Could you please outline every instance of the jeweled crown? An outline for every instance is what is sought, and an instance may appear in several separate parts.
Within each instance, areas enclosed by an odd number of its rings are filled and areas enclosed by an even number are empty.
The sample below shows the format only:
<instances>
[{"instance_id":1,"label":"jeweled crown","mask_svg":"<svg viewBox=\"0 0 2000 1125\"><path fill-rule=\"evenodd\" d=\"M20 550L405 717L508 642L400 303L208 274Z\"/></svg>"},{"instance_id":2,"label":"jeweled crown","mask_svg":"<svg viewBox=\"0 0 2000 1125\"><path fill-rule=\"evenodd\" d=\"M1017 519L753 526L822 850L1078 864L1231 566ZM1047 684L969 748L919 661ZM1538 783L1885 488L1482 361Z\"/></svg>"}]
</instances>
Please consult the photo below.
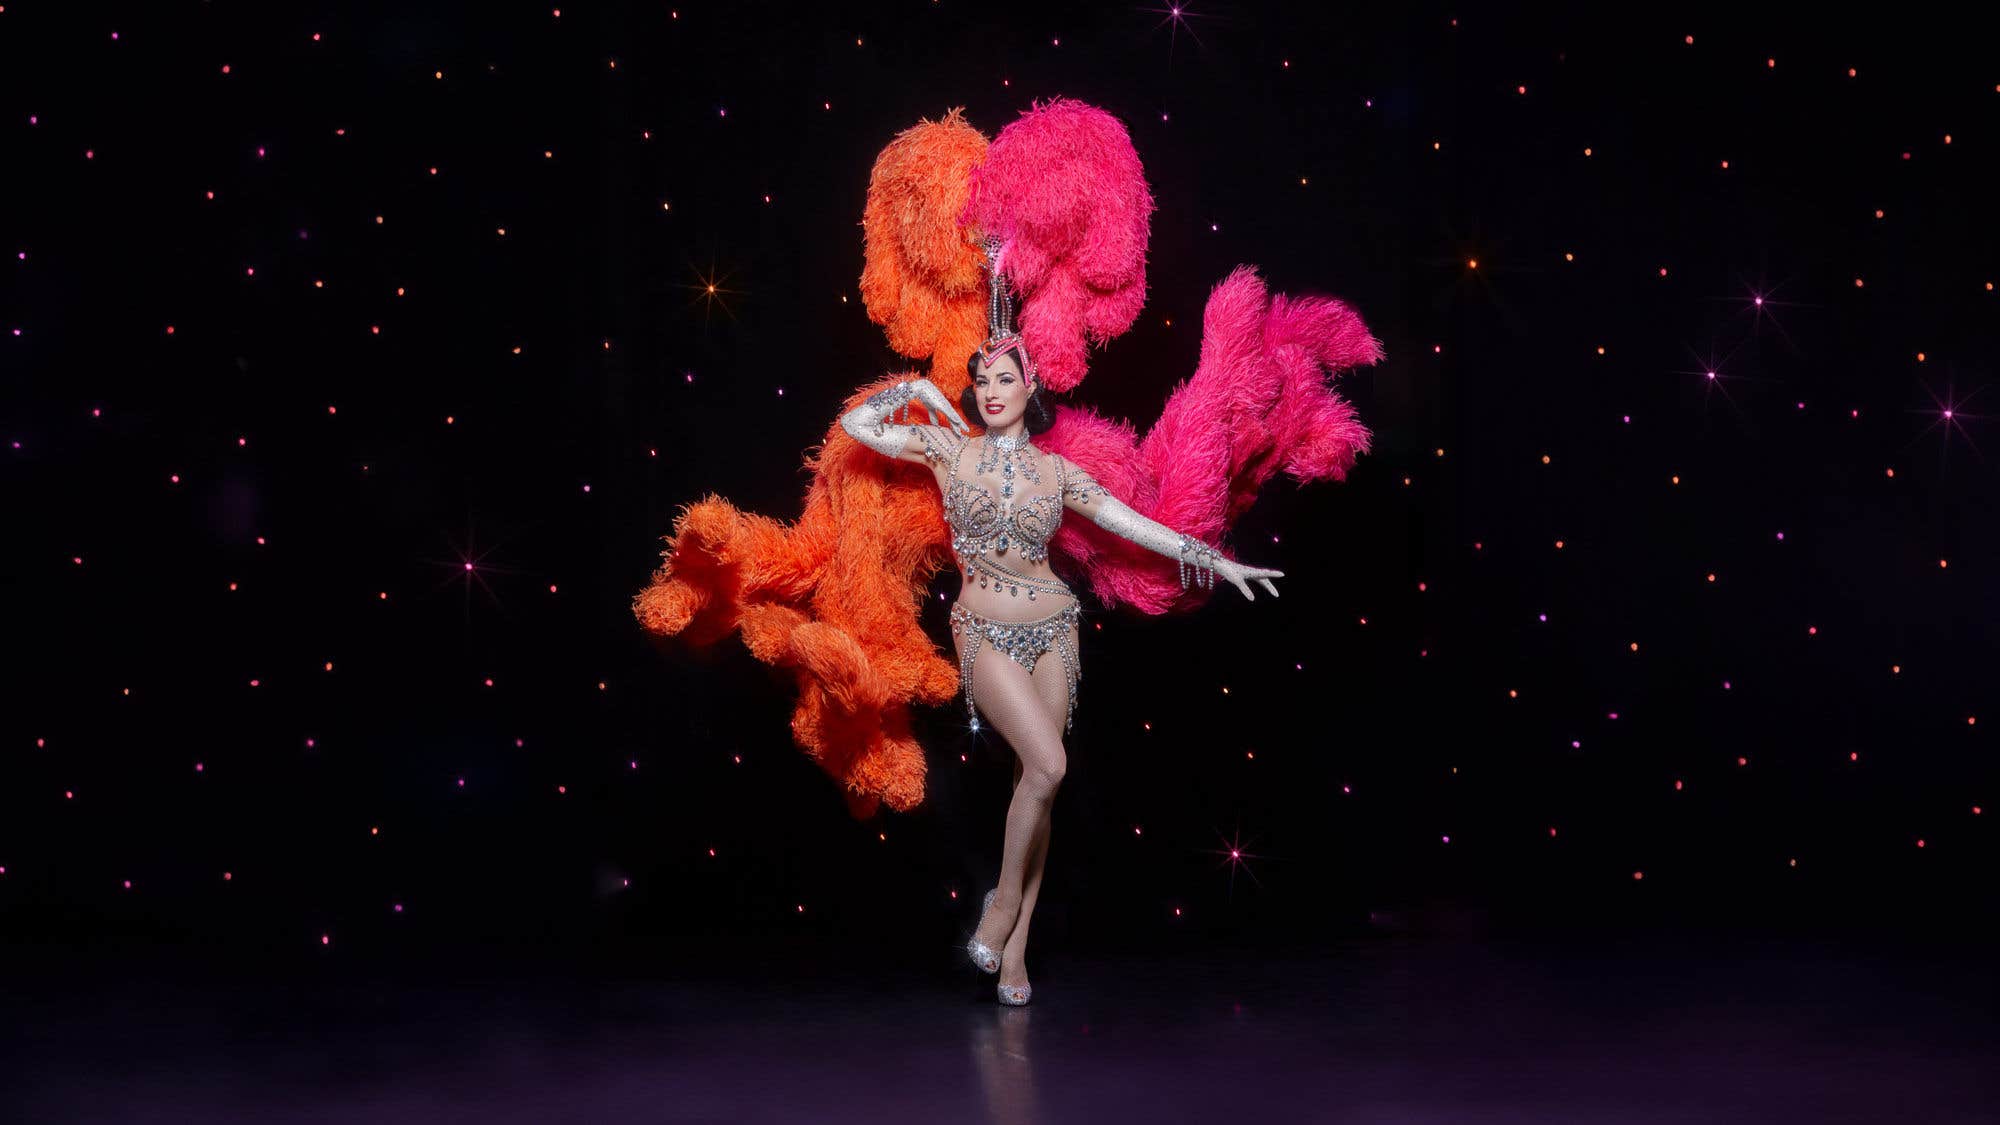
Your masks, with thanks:
<instances>
[{"instance_id":1,"label":"jeweled crown","mask_svg":"<svg viewBox=\"0 0 2000 1125\"><path fill-rule=\"evenodd\" d=\"M982 362L989 367L1000 356L1014 352L1023 369L1024 378L1030 391L1035 388L1037 381L1034 364L1022 336L1015 326L1013 298L1001 268L1004 244L1000 238L988 235L980 241L986 257L989 286L989 336L977 350Z\"/></svg>"}]
</instances>

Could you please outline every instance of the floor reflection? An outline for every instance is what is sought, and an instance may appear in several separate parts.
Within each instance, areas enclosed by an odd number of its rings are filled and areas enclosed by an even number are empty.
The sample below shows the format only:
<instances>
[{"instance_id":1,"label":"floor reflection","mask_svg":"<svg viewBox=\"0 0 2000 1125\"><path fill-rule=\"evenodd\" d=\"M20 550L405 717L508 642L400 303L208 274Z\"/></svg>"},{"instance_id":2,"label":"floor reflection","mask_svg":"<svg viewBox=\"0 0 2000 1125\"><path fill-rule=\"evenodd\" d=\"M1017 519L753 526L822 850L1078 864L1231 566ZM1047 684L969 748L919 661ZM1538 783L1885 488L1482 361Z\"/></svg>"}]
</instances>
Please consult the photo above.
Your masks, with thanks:
<instances>
[{"instance_id":1,"label":"floor reflection","mask_svg":"<svg viewBox=\"0 0 2000 1125\"><path fill-rule=\"evenodd\" d=\"M996 1125L1028 1125L1048 1119L1038 1111L1030 1029L1035 1014L1032 1004L1018 1007L997 1004L994 1011L980 1014L974 1021L968 1039L988 1121Z\"/></svg>"},{"instance_id":2,"label":"floor reflection","mask_svg":"<svg viewBox=\"0 0 2000 1125\"><path fill-rule=\"evenodd\" d=\"M1994 967L1982 959L1835 952L1823 946L1502 947L1478 941L1383 940L1331 947L1314 956L1040 957L1034 1003L1017 1009L994 1002L992 977L954 965L852 969L699 965L709 979L173 984L78 971L14 973L0 994L0 1120L81 1122L590 1121L771 1122L1216 1120L1309 1121L1869 1122L1908 1120L1915 1105L1933 1122L1988 1120L1999 1065Z\"/></svg>"}]
</instances>

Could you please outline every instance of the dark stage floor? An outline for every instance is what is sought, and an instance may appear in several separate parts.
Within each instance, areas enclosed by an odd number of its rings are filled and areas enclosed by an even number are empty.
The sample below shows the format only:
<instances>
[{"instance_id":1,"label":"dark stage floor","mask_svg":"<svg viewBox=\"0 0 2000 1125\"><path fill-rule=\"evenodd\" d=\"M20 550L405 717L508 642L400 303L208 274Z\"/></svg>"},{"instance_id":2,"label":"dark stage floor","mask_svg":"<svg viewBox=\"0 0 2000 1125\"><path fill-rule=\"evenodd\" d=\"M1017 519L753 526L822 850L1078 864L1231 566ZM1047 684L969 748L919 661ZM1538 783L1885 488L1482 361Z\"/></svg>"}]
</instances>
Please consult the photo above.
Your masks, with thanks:
<instances>
[{"instance_id":1,"label":"dark stage floor","mask_svg":"<svg viewBox=\"0 0 2000 1125\"><path fill-rule=\"evenodd\" d=\"M534 1121L757 1121L1968 1122L1996 1120L1995 970L1975 955L1808 942L1653 938L1549 942L1389 937L1337 942L1314 956L1231 953L1190 957L1042 955L1034 967L1035 1003L1019 1010L993 1004L990 977L858 963L833 975L780 957L664 966L655 979L608 979L609 973L405 984L379 980L218 986L70 969L13 973L0 1013L0 1118L11 1121Z\"/></svg>"}]
</instances>

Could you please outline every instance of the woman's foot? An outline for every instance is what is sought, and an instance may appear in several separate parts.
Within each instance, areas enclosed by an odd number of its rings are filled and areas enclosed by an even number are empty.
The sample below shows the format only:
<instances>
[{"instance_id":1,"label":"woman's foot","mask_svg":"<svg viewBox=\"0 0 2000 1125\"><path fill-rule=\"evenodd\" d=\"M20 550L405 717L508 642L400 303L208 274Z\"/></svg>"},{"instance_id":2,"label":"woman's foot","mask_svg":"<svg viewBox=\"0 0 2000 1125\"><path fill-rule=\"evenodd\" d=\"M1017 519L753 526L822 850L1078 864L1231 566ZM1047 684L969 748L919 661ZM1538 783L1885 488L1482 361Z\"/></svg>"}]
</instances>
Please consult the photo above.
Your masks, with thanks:
<instances>
[{"instance_id":1,"label":"woman's foot","mask_svg":"<svg viewBox=\"0 0 2000 1125\"><path fill-rule=\"evenodd\" d=\"M978 941L976 937L968 938L965 948L967 955L976 967L985 973L998 973L1000 966L1000 952ZM993 900L997 892L996 888L987 892L982 901L982 921L986 911L990 909Z\"/></svg>"},{"instance_id":2,"label":"woman's foot","mask_svg":"<svg viewBox=\"0 0 2000 1125\"><path fill-rule=\"evenodd\" d=\"M1002 951L1002 957L997 986L998 995L1003 1003L1026 1004L1031 990L1025 966L1025 933L1018 931L1009 935L1008 943Z\"/></svg>"},{"instance_id":3,"label":"woman's foot","mask_svg":"<svg viewBox=\"0 0 2000 1125\"><path fill-rule=\"evenodd\" d=\"M1013 961L1003 958L1003 967L997 986L1002 996L1015 995L1024 998L1030 990L1031 986L1024 968L1017 967ZM1025 1003L1025 999L1019 999L1014 1002Z\"/></svg>"},{"instance_id":4,"label":"woman's foot","mask_svg":"<svg viewBox=\"0 0 2000 1125\"><path fill-rule=\"evenodd\" d=\"M1031 991L1031 986L1028 980L1020 950L1010 947L1003 950L1002 965L996 988L997 997L1001 1003L1018 1006L1028 1004Z\"/></svg>"},{"instance_id":5,"label":"woman's foot","mask_svg":"<svg viewBox=\"0 0 2000 1125\"><path fill-rule=\"evenodd\" d=\"M985 909L980 923L973 935L973 941L998 952L1009 939L1019 913L1019 901L1007 902L996 891Z\"/></svg>"}]
</instances>

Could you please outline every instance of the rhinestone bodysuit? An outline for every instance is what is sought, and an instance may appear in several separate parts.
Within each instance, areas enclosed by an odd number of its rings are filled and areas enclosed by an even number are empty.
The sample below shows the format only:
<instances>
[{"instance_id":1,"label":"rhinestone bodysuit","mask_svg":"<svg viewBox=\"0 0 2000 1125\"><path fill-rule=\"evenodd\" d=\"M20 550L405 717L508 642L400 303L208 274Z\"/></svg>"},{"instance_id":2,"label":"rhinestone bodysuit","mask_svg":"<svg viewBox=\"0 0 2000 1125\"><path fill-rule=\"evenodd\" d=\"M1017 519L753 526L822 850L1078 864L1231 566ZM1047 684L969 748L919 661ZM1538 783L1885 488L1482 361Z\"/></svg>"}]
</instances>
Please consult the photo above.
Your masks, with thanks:
<instances>
[{"instance_id":1,"label":"rhinestone bodysuit","mask_svg":"<svg viewBox=\"0 0 2000 1125\"><path fill-rule=\"evenodd\" d=\"M1059 611L1030 622L997 621L976 613L961 602L954 604L950 617L953 632L962 638L961 680L970 726L980 728L972 690L973 662L982 641L993 645L1031 673L1042 655L1055 648L1065 668L1068 696L1066 730L1073 728L1081 663L1069 631L1081 627L1081 609L1073 593L1060 581L1022 574L988 556L1012 548L1024 562L1038 562L1048 558L1047 544L1059 528L1069 481L1061 478L1058 490L1030 498L1016 507L1012 496L1015 472L1034 484L1042 481L1032 461L1040 454L1024 442L1013 448L1002 446L998 456L989 446L977 467L982 473L998 462L1004 476L1001 496L997 501L988 487L958 477L957 468L969 440L936 426L922 433L927 459L951 469L944 495L945 518L952 532L952 545L969 581L976 574L982 587L1004 588L1017 598L1024 589L1030 602L1041 592L1070 599ZM1058 478L1067 477L1057 460Z\"/></svg>"}]
</instances>

